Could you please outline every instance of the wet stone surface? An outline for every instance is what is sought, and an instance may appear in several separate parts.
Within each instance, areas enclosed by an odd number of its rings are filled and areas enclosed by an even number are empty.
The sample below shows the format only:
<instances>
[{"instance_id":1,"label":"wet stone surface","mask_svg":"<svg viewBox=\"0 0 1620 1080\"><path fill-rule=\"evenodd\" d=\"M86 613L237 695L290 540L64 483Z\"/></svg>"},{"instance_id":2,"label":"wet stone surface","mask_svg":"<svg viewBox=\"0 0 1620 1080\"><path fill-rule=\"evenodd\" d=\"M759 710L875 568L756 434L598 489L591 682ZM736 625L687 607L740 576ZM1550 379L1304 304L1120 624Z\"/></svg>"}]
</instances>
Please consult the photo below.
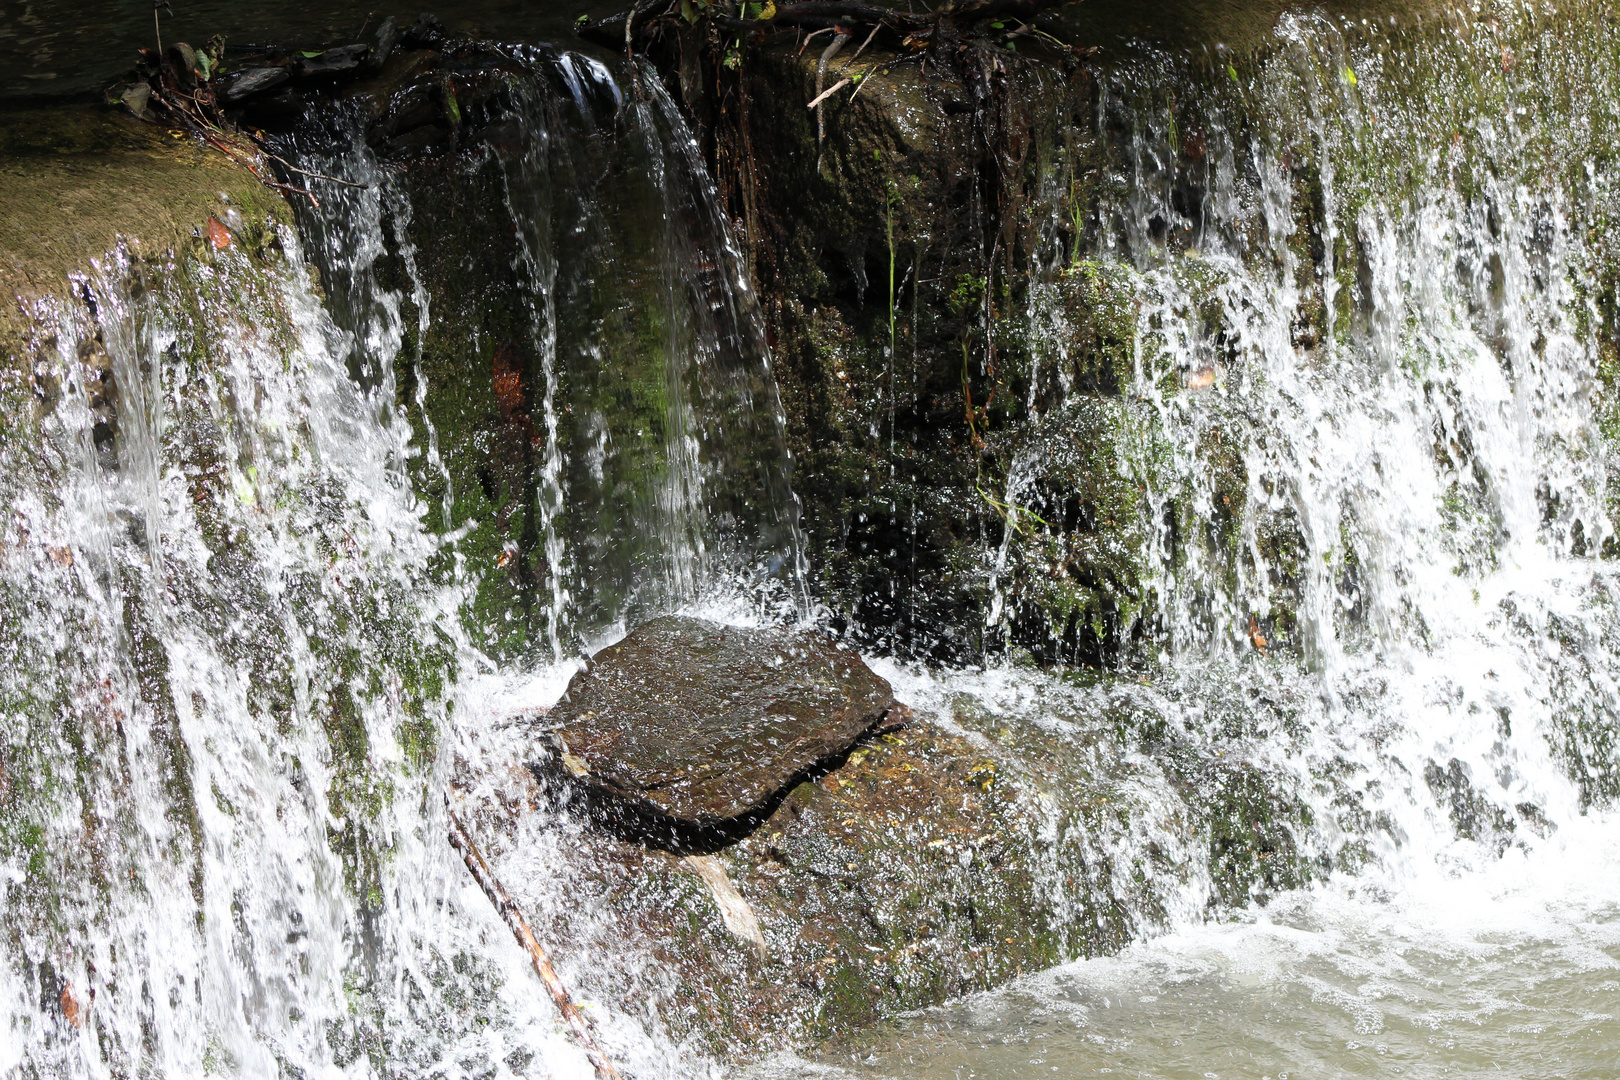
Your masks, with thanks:
<instances>
[{"instance_id":1,"label":"wet stone surface","mask_svg":"<svg viewBox=\"0 0 1620 1080\"><path fill-rule=\"evenodd\" d=\"M618 835L665 851L714 852L741 839L772 814L793 787L839 767L859 742L904 723L889 684L869 669L858 655L816 632L732 627L672 615L649 622L601 652L574 678L561 702L545 717L542 755L530 766L539 777L560 784L596 821Z\"/></svg>"}]
</instances>

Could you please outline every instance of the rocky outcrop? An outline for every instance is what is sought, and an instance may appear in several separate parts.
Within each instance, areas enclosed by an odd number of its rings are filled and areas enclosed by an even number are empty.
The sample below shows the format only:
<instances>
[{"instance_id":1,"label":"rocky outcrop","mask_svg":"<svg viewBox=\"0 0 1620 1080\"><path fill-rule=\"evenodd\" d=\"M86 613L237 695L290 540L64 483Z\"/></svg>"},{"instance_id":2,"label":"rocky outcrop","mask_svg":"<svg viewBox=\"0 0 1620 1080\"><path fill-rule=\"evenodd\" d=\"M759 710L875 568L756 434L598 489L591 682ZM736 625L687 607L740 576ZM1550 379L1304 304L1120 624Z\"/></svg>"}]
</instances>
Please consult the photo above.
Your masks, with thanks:
<instances>
[{"instance_id":1,"label":"rocky outcrop","mask_svg":"<svg viewBox=\"0 0 1620 1080\"><path fill-rule=\"evenodd\" d=\"M773 814L793 787L831 771L844 761L858 742L904 726L889 684L871 671L860 658L817 632L729 627L685 617L667 616L641 626L617 644L602 650L572 681L560 704L544 718L546 754L531 766L541 778L561 781L598 821L625 838L657 848L687 853L711 853L742 839Z\"/></svg>"},{"instance_id":2,"label":"rocky outcrop","mask_svg":"<svg viewBox=\"0 0 1620 1080\"><path fill-rule=\"evenodd\" d=\"M120 448L121 395L110 343L99 329L64 352L63 325L82 319L94 325L98 305L120 290L169 302L201 303L198 292L160 289L169 278L208 279L219 261L256 270L285 266L280 229L291 217L281 196L265 188L249 170L215 150L110 109L78 105L11 111L0 117L0 427L0 441L29 447L39 435L39 424L61 404L65 387L81 384L95 421L94 444L102 462L116 462ZM198 309L165 313L201 324L208 321ZM203 292L231 288L212 281Z\"/></svg>"},{"instance_id":3,"label":"rocky outcrop","mask_svg":"<svg viewBox=\"0 0 1620 1080\"><path fill-rule=\"evenodd\" d=\"M6 196L0 203L0 284L10 299L64 290L70 273L86 273L121 246L134 258L156 258L172 253L247 247L255 251L271 241L265 223L286 218L286 205L279 195L264 188L248 170L217 151L107 108L65 106L8 112L0 122L0 169ZM229 231L210 230L211 221Z\"/></svg>"},{"instance_id":4,"label":"rocky outcrop","mask_svg":"<svg viewBox=\"0 0 1620 1080\"><path fill-rule=\"evenodd\" d=\"M1103 954L1207 905L1242 904L1309 879L1303 839L1312 821L1283 775L1253 763L1244 738L1202 743L1126 692L1073 693L1045 684L1041 727L965 696L919 709L900 731L867 731L850 747L793 776L749 829L704 848L668 843L664 834L580 823L580 791L604 791L619 807L660 799L659 777L697 780L664 803L694 817L697 801L721 814L751 804L801 762L854 736L887 694L881 679L854 668L850 682L870 695L836 693L833 702L864 700L832 741L801 742L792 756L755 734L719 749L693 713L732 718L723 731L760 730L739 717L801 696L807 662L761 667L761 642L806 640L776 631L742 631L682 620L661 620L625 639L630 647L604 651L530 737L532 753L551 762L535 772L513 765L503 779L460 773L459 809L524 907L565 958L612 955L621 961L601 986L585 972L582 992L642 1004L678 1037L698 1039L728 1059L848 1035L897 1012L927 1006L1077 957ZM571 837L561 884L524 878L526 829ZM819 643L805 652L847 672L854 661ZM544 726L575 734L565 745L586 755L569 763ZM729 775L746 779L742 794L705 785ZM517 883L551 888L552 903L521 890ZM690 708L686 718L658 716L659 704ZM726 707L734 686L755 706ZM616 767L615 757L656 767ZM593 732L595 711L611 713Z\"/></svg>"}]
</instances>

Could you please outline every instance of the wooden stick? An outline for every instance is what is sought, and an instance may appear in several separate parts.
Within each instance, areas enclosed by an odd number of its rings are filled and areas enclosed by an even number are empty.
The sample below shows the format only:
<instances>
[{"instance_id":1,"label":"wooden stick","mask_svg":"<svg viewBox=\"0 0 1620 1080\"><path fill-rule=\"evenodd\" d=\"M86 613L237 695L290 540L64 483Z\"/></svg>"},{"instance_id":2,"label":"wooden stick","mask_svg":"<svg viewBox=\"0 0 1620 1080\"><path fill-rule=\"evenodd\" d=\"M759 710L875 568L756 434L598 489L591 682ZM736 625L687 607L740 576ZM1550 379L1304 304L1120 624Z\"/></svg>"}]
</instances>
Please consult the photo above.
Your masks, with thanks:
<instances>
[{"instance_id":1,"label":"wooden stick","mask_svg":"<svg viewBox=\"0 0 1620 1080\"><path fill-rule=\"evenodd\" d=\"M588 1020L575 1005L529 925L516 904L493 873L447 799L450 843L462 854L465 863L480 887L529 955L536 971L594 1067L599 1080L622 1080L621 1076L593 1037Z\"/></svg>"},{"instance_id":2,"label":"wooden stick","mask_svg":"<svg viewBox=\"0 0 1620 1080\"><path fill-rule=\"evenodd\" d=\"M844 87L850 85L852 79L846 77L820 94L808 104L807 108L813 109L820 105L825 99L831 96Z\"/></svg>"},{"instance_id":3,"label":"wooden stick","mask_svg":"<svg viewBox=\"0 0 1620 1080\"><path fill-rule=\"evenodd\" d=\"M875 23L871 31L848 63L853 64L871 43L882 24L880 23Z\"/></svg>"}]
</instances>

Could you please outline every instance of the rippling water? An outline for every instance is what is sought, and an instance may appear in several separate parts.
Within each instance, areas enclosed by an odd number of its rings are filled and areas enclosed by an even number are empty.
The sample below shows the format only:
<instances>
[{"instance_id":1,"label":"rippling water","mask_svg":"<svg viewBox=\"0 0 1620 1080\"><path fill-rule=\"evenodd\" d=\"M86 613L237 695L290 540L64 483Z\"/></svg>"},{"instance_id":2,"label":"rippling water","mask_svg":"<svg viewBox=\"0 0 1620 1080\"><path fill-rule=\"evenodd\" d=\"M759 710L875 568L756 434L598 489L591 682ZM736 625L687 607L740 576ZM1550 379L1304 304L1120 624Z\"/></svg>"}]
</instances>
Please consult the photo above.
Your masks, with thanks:
<instances>
[{"instance_id":1,"label":"rippling water","mask_svg":"<svg viewBox=\"0 0 1620 1080\"><path fill-rule=\"evenodd\" d=\"M1489 872L1403 883L1395 893L1372 881L1340 882L1291 896L1231 921L1192 928L1130 947L1120 956L1076 963L1024 979L1010 988L909 1017L880 1036L826 1057L821 1064L776 1063L773 1075L1028 1080L1049 1076L1108 1076L1173 1080L1405 1076L1612 1077L1620 1055L1620 905L1613 885L1620 868L1615 822L1597 817L1562 830L1559 842L1531 855L1514 853Z\"/></svg>"}]
</instances>

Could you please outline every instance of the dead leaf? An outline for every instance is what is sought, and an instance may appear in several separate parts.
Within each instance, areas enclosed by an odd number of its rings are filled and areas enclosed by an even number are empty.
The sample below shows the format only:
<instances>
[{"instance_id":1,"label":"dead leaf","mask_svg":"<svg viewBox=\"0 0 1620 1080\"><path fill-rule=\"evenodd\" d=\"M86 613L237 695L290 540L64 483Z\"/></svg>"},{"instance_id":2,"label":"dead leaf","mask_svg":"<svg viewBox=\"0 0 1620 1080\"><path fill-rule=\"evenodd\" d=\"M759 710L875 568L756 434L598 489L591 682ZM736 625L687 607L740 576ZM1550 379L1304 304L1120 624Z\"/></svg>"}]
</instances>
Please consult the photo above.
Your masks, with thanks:
<instances>
[{"instance_id":1,"label":"dead leaf","mask_svg":"<svg viewBox=\"0 0 1620 1080\"><path fill-rule=\"evenodd\" d=\"M1214 384L1216 375L1214 366L1206 365L1188 374L1185 379L1185 383L1188 388L1194 390L1205 390Z\"/></svg>"},{"instance_id":2,"label":"dead leaf","mask_svg":"<svg viewBox=\"0 0 1620 1080\"><path fill-rule=\"evenodd\" d=\"M65 1017L76 1027L82 1027L79 1004L71 989L71 985L64 985L60 997L60 1006Z\"/></svg>"},{"instance_id":3,"label":"dead leaf","mask_svg":"<svg viewBox=\"0 0 1620 1080\"><path fill-rule=\"evenodd\" d=\"M233 238L231 231L216 217L211 216L207 224L207 236L213 248L217 251L223 251L231 245Z\"/></svg>"},{"instance_id":4,"label":"dead leaf","mask_svg":"<svg viewBox=\"0 0 1620 1080\"><path fill-rule=\"evenodd\" d=\"M496 349L493 359L492 371L494 392L503 420L511 421L520 417L524 409L525 399L522 375L517 365L517 358L510 348L504 345Z\"/></svg>"},{"instance_id":5,"label":"dead leaf","mask_svg":"<svg viewBox=\"0 0 1620 1080\"><path fill-rule=\"evenodd\" d=\"M1249 626L1249 634L1253 645L1263 656L1267 655L1268 641L1262 634L1256 617L1251 615Z\"/></svg>"}]
</instances>

